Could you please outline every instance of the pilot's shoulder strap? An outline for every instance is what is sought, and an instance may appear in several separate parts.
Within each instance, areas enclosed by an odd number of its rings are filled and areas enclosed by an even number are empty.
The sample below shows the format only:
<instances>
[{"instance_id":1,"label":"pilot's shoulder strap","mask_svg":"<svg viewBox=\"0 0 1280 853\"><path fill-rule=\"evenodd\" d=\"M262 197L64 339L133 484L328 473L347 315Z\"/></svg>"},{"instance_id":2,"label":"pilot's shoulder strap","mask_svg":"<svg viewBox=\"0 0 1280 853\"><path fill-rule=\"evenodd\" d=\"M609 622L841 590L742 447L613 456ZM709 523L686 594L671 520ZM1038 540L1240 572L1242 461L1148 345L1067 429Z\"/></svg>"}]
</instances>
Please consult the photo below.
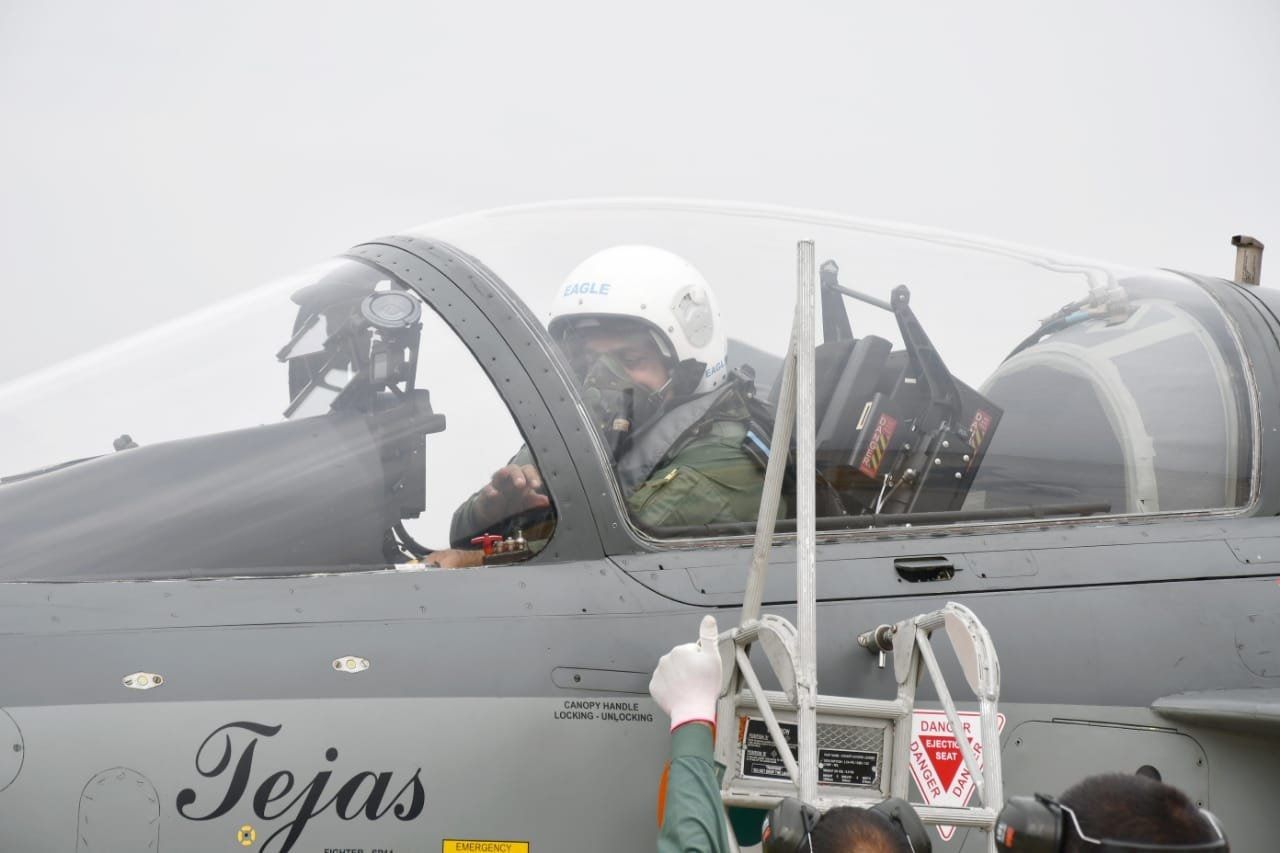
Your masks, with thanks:
<instances>
[{"instance_id":1,"label":"pilot's shoulder strap","mask_svg":"<svg viewBox=\"0 0 1280 853\"><path fill-rule=\"evenodd\" d=\"M638 434L616 464L616 475L624 497L630 497L687 434L702 422L705 417L718 407L740 396L741 391L733 381L718 390L700 395L676 406Z\"/></svg>"}]
</instances>

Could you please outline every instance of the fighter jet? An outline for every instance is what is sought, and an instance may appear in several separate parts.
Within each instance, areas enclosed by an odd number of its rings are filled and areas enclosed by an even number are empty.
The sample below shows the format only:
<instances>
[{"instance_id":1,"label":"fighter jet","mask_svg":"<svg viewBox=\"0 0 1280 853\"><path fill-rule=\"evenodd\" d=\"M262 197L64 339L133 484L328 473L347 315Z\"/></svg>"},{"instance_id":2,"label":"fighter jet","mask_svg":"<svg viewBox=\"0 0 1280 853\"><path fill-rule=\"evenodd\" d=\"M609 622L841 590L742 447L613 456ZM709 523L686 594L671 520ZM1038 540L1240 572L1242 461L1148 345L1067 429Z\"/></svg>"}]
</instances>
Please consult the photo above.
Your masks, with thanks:
<instances>
[{"instance_id":1,"label":"fighter jet","mask_svg":"<svg viewBox=\"0 0 1280 853\"><path fill-rule=\"evenodd\" d=\"M856 638L953 602L980 618L999 652L999 744L982 743L975 702L957 694L968 751L1000 756L1005 794L1056 793L1092 772L1143 772L1180 788L1219 817L1237 851L1272 849L1271 799L1280 775L1280 409L1280 296L1262 286L1183 272L1135 269L951 232L772 207L664 200L607 200L521 206L463 216L361 244L335 258L196 314L0 387L0 661L0 849L20 851L645 851L654 848L656 788L668 745L667 720L646 693L656 659L713 612L725 628L741 617L765 473L772 459L784 470L762 610L792 620L796 613L797 482L815 483L817 680L822 695L890 700L900 684L880 645ZM938 693L922 683L918 705L896 730L818 714L818 788L828 796L887 797L894 754L907 756L912 802L959 810L978 785ZM813 380L815 471L798 471L796 439L774 440L785 391L798 240L812 240L820 265ZM763 784L785 775L782 753L753 714L720 723L730 777ZM959 823L934 827L934 850L988 850L988 833ZM743 846L758 840L758 815L736 811ZM942 656L941 671L960 680L965 660Z\"/></svg>"}]
</instances>

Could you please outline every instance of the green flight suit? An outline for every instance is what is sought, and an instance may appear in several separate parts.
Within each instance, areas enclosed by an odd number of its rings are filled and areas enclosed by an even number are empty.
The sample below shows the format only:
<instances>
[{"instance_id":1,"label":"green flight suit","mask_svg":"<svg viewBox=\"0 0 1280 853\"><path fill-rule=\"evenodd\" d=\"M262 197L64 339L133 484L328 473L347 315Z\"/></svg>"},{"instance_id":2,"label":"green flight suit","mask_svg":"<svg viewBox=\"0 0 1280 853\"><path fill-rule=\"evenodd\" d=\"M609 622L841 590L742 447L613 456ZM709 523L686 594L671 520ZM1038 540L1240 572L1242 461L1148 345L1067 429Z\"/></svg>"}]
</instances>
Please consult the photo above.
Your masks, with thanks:
<instances>
[{"instance_id":1,"label":"green flight suit","mask_svg":"<svg viewBox=\"0 0 1280 853\"><path fill-rule=\"evenodd\" d=\"M736 420L714 420L694 428L694 434L681 441L627 500L628 509L639 526L661 534L661 528L756 520L763 490L764 470L743 448L747 430L746 422Z\"/></svg>"},{"instance_id":2,"label":"green flight suit","mask_svg":"<svg viewBox=\"0 0 1280 853\"><path fill-rule=\"evenodd\" d=\"M727 821L720 796L719 775L713 756L712 732L708 726L695 723L681 725L671 735L671 754L665 786L665 802L657 844L658 853L722 853L729 850Z\"/></svg>"},{"instance_id":3,"label":"green flight suit","mask_svg":"<svg viewBox=\"0 0 1280 853\"><path fill-rule=\"evenodd\" d=\"M468 549L477 547L471 543L471 539L486 533L500 533L507 535L515 532L513 526L507 523L506 519L500 520L487 528L482 527L474 518L474 507L480 495L478 491L473 494L456 509L451 521L450 536L450 545L454 548ZM535 464L532 454L527 445L522 445L515 455L510 459L508 464L527 465ZM536 553L545 544L545 540L529 540L530 550Z\"/></svg>"},{"instance_id":4,"label":"green flight suit","mask_svg":"<svg viewBox=\"0 0 1280 853\"><path fill-rule=\"evenodd\" d=\"M689 420L695 421L672 438L669 447L650 448L649 463L640 458L631 468L633 480L620 473L620 482L629 512L637 525L659 536L665 528L696 526L725 522L755 522L764 485L764 467L746 450L749 416L746 398L735 385L712 393L699 403L696 397L683 422L679 419L679 407L663 417L677 429ZM450 537L453 547L468 548L471 538L487 532L506 533L507 524L497 523L492 530L479 529L472 512L478 492L461 505L454 514ZM534 464L531 452L524 445L510 461L515 464ZM629 461L626 457L619 464L619 472L626 470ZM785 518L786 499L780 507Z\"/></svg>"}]
</instances>

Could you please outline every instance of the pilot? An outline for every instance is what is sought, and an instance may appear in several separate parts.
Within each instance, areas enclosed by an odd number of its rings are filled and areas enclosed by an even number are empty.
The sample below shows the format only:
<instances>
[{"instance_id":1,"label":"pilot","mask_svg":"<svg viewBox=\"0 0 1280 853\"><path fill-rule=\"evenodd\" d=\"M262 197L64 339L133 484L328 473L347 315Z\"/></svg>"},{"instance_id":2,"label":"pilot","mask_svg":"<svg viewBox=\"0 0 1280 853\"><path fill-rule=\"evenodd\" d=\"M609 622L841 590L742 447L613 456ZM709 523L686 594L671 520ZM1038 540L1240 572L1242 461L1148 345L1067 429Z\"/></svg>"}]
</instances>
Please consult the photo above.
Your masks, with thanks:
<instances>
[{"instance_id":1,"label":"pilot","mask_svg":"<svg viewBox=\"0 0 1280 853\"><path fill-rule=\"evenodd\" d=\"M664 528L755 520L762 494L764 466L748 447L751 385L726 367L727 342L714 292L696 268L679 256L652 246L628 245L601 250L578 265L558 289L547 326L580 382L583 397L603 433L624 499L635 523L660 535ZM527 445L454 513L450 537L454 549L468 548L474 538L489 533L509 533L512 518L549 511L550 502ZM458 554L438 553L432 560L443 565L460 564Z\"/></svg>"}]
</instances>

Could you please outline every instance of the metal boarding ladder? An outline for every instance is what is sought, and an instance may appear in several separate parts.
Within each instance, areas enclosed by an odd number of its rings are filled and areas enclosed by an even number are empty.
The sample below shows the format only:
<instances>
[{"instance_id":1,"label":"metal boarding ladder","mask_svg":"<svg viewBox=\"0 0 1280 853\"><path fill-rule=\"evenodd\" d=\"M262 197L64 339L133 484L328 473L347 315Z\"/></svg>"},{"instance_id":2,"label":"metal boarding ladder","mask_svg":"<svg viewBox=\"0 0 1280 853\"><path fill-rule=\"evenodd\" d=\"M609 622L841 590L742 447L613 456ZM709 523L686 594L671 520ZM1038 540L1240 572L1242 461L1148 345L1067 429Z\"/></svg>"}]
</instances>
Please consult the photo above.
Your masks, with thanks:
<instances>
[{"instance_id":1,"label":"metal boarding ladder","mask_svg":"<svg viewBox=\"0 0 1280 853\"><path fill-rule=\"evenodd\" d=\"M814 395L816 272L813 241L801 241L797 247L797 299L771 447L782 450L769 456L740 625L719 635L724 677L717 711L716 760L727 768L721 785L724 805L769 808L787 795L825 809L841 805L870 806L890 796L907 799L912 726L917 684L923 672L928 672L962 756L964 771L973 777L980 806L944 807L913 804L924 823L983 828L987 835L987 850L996 851L992 830L1003 799L997 707L1000 683L999 663L989 633L971 610L958 603L862 634L857 642L869 651L892 652L897 694L893 701L818 695L816 681L815 404ZM796 434L797 556L797 627L779 615L761 613L764 584L793 426ZM983 762L980 766L934 653L931 637L938 628L945 629L979 705ZM818 756L820 741L876 754L876 763L865 778L820 779ZM753 735L744 718L761 720L785 772L744 775L744 756ZM783 691L765 691L750 661L750 651L758 643ZM796 760L782 726L795 726ZM764 741L757 729L754 735L757 749Z\"/></svg>"}]
</instances>

